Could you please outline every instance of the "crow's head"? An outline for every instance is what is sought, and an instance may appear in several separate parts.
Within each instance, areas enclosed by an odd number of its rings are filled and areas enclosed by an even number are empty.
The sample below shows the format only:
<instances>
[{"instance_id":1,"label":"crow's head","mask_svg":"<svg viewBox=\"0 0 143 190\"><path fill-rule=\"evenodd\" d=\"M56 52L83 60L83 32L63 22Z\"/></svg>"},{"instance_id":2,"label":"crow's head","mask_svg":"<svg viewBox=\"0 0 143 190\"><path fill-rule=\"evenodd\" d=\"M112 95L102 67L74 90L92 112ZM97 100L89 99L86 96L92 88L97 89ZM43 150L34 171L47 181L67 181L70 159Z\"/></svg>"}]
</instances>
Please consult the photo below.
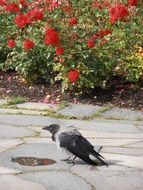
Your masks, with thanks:
<instances>
[{"instance_id":1,"label":"crow's head","mask_svg":"<svg viewBox=\"0 0 143 190\"><path fill-rule=\"evenodd\" d=\"M51 124L51 125L43 127L42 129L44 130L48 130L52 135L58 132L60 128L61 127L57 124Z\"/></svg>"}]
</instances>

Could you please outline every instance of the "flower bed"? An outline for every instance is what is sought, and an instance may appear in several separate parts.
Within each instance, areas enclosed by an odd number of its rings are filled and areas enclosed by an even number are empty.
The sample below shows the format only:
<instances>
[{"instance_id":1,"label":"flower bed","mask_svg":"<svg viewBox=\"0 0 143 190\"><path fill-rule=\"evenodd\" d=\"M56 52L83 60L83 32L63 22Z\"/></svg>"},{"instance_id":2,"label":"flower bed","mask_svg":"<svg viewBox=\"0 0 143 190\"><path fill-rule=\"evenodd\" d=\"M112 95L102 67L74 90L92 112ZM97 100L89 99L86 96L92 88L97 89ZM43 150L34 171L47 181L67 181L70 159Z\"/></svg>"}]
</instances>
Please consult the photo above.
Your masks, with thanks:
<instances>
[{"instance_id":1,"label":"flower bed","mask_svg":"<svg viewBox=\"0 0 143 190\"><path fill-rule=\"evenodd\" d=\"M143 78L143 57L141 56L143 44L142 45L143 35L143 12L142 14L143 4L141 1L133 0L126 0L118 2L114 0L86 0L82 1L72 0L38 0L34 1L18 0L0 0L0 18L1 22L0 35L0 68L5 70L14 69L25 78L30 81L42 78L53 83L59 80L63 86L63 90L68 89L74 89L81 90L85 88L93 88L96 86L100 86L105 87L108 80L115 75L120 75L128 80L137 82Z\"/></svg>"}]
</instances>

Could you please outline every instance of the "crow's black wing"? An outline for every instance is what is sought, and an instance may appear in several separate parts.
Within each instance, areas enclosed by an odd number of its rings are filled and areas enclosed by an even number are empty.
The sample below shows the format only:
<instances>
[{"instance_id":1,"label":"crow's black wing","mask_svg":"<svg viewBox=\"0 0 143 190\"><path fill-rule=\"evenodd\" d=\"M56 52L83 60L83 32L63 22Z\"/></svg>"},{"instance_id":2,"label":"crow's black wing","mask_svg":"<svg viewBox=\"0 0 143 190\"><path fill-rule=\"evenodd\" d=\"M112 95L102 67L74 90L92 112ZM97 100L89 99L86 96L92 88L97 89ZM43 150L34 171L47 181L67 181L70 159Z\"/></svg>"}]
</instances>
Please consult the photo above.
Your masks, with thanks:
<instances>
[{"instance_id":1,"label":"crow's black wing","mask_svg":"<svg viewBox=\"0 0 143 190\"><path fill-rule=\"evenodd\" d=\"M64 132L59 135L60 147L67 149L67 150L76 156L88 163L91 164L95 165L96 163L89 158L90 153L91 154L95 156L96 157L102 157L101 155L94 151L94 147L90 144L90 142L85 139L82 135L77 134L73 133L75 134Z\"/></svg>"},{"instance_id":2,"label":"crow's black wing","mask_svg":"<svg viewBox=\"0 0 143 190\"><path fill-rule=\"evenodd\" d=\"M65 132L66 133L62 133L59 135L60 147L63 148L64 148L70 152L77 157L78 157L87 163L92 165L96 165L96 163L89 158L89 154L80 147L80 143L78 146L78 141L79 135L72 135Z\"/></svg>"},{"instance_id":3,"label":"crow's black wing","mask_svg":"<svg viewBox=\"0 0 143 190\"><path fill-rule=\"evenodd\" d=\"M81 148L83 153L84 152L85 152L89 155L87 156L92 155L103 164L105 165L109 165L101 158L103 158L99 153L94 150L94 146L92 145L91 144L89 141L82 136L79 136L78 139L77 143L78 141L78 148Z\"/></svg>"}]
</instances>

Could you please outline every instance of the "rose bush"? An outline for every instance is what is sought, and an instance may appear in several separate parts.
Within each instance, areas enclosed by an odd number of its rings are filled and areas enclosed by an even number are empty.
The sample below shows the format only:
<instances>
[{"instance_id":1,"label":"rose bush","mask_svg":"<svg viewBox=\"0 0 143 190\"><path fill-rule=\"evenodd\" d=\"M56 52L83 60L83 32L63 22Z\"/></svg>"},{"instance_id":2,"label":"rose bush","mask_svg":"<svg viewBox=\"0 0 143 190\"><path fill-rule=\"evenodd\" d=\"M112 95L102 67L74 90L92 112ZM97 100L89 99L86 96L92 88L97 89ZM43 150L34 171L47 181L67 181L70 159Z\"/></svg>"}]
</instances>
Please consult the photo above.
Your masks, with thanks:
<instances>
[{"instance_id":1,"label":"rose bush","mask_svg":"<svg viewBox=\"0 0 143 190\"><path fill-rule=\"evenodd\" d=\"M62 83L63 89L71 89L75 88L81 90L85 88L93 88L96 86L100 86L105 87L108 80L112 78L113 75L120 75L129 80L136 81L143 79L143 58L141 54L138 54L139 50L143 45L142 43L143 35L143 15L142 11L143 7L143 3L138 0L124 0L120 1L110 0L86 0L82 1L72 0L38 0L34 1L26 0L0 0L0 18L1 22L0 35L0 57L6 52L4 59L1 59L1 64L4 69L14 69L21 74L28 80L36 80L40 77L52 82L59 81Z\"/></svg>"}]
</instances>

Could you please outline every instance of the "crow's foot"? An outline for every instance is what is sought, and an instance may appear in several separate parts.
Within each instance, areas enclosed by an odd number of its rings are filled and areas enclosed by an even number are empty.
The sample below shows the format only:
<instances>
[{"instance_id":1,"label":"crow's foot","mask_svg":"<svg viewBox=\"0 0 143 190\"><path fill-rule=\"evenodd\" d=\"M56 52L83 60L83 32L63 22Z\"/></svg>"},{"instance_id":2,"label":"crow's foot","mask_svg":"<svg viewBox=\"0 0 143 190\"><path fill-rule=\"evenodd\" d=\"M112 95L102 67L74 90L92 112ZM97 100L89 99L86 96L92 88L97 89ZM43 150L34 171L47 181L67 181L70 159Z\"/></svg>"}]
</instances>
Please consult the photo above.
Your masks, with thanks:
<instances>
[{"instance_id":1,"label":"crow's foot","mask_svg":"<svg viewBox=\"0 0 143 190\"><path fill-rule=\"evenodd\" d=\"M72 162L70 155L69 157L65 159L61 159L61 161Z\"/></svg>"}]
</instances>

